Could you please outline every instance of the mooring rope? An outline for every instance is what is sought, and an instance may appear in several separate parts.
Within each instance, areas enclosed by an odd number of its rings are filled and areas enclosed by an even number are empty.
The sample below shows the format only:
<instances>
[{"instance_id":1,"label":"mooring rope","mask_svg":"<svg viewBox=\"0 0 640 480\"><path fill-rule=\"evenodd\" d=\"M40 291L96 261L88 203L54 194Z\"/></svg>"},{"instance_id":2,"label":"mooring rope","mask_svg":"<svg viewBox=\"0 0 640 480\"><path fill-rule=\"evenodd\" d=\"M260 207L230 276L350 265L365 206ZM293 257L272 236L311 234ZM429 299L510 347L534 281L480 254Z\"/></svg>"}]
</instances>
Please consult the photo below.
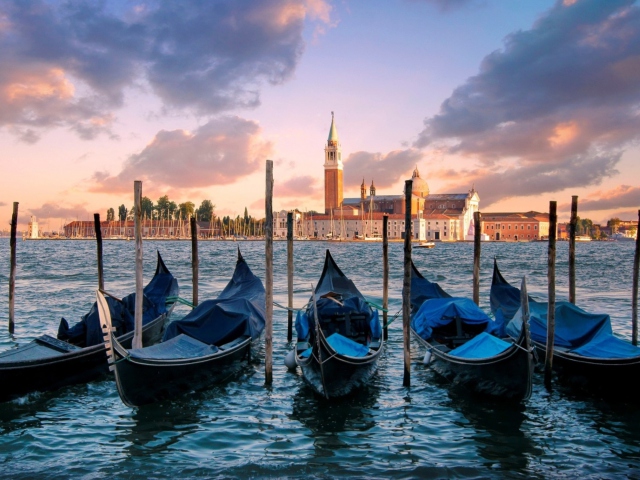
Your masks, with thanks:
<instances>
[{"instance_id":1,"label":"mooring rope","mask_svg":"<svg viewBox=\"0 0 640 480\"><path fill-rule=\"evenodd\" d=\"M166 298L166 303L181 303L188 306L192 308L196 308L194 304L180 297L176 296L170 296Z\"/></svg>"}]
</instances>

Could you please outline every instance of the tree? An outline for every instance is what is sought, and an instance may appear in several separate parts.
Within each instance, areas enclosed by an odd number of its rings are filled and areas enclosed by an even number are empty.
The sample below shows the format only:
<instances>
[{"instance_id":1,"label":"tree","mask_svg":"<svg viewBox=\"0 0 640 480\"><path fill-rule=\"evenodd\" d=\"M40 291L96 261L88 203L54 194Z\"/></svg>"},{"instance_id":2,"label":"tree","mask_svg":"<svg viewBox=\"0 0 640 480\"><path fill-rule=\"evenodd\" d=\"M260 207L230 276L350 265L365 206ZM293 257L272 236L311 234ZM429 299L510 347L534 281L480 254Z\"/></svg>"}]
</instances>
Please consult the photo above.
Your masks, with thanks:
<instances>
[{"instance_id":1,"label":"tree","mask_svg":"<svg viewBox=\"0 0 640 480\"><path fill-rule=\"evenodd\" d=\"M215 205L209 200L203 200L200 206L196 211L199 220L204 221L212 221L214 217L214 213Z\"/></svg>"},{"instance_id":2,"label":"tree","mask_svg":"<svg viewBox=\"0 0 640 480\"><path fill-rule=\"evenodd\" d=\"M247 207L245 207L244 212L244 222L245 224L249 223L250 216L249 218Z\"/></svg>"},{"instance_id":3,"label":"tree","mask_svg":"<svg viewBox=\"0 0 640 480\"><path fill-rule=\"evenodd\" d=\"M186 220L190 217L194 215L195 211L195 204L192 202L189 201L182 203L178 206L182 220Z\"/></svg>"},{"instance_id":4,"label":"tree","mask_svg":"<svg viewBox=\"0 0 640 480\"><path fill-rule=\"evenodd\" d=\"M123 204L119 206L118 216L120 221L124 221L127 219L127 215L128 211L124 204Z\"/></svg>"},{"instance_id":5,"label":"tree","mask_svg":"<svg viewBox=\"0 0 640 480\"><path fill-rule=\"evenodd\" d=\"M619 225L621 221L618 217L615 217L608 220L607 225L611 230L612 233L617 233L618 231Z\"/></svg>"},{"instance_id":6,"label":"tree","mask_svg":"<svg viewBox=\"0 0 640 480\"><path fill-rule=\"evenodd\" d=\"M113 221L115 217L115 212L113 208L109 208L107 211L107 216L106 220L109 222Z\"/></svg>"},{"instance_id":7,"label":"tree","mask_svg":"<svg viewBox=\"0 0 640 480\"><path fill-rule=\"evenodd\" d=\"M167 219L173 217L175 210L176 212L177 207L176 203L170 200L167 195L166 195L158 199L157 203L155 208L158 213L158 218Z\"/></svg>"},{"instance_id":8,"label":"tree","mask_svg":"<svg viewBox=\"0 0 640 480\"><path fill-rule=\"evenodd\" d=\"M145 196L146 197L142 197L141 202L141 209L142 217L145 218L152 218L152 213L154 209L154 206L152 200ZM131 209L135 216L135 212L133 208Z\"/></svg>"}]
</instances>

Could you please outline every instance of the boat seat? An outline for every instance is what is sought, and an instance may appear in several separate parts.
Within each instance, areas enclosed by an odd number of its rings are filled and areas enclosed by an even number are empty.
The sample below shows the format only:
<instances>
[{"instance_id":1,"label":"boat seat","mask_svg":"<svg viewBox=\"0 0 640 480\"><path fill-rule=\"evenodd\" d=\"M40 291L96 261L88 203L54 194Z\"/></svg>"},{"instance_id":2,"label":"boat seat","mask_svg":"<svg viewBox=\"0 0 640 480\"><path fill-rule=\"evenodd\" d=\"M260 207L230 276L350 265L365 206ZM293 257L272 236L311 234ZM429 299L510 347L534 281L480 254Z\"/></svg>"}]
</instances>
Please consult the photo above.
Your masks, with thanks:
<instances>
[{"instance_id":1,"label":"boat seat","mask_svg":"<svg viewBox=\"0 0 640 480\"><path fill-rule=\"evenodd\" d=\"M63 353L79 350L81 348L77 346L64 341L59 340L49 335L45 334L35 339L36 342Z\"/></svg>"},{"instance_id":2,"label":"boat seat","mask_svg":"<svg viewBox=\"0 0 640 480\"><path fill-rule=\"evenodd\" d=\"M237 338L232 341L219 346L217 347L221 350L227 350L233 348L239 344L245 341L248 337L244 335Z\"/></svg>"}]
</instances>

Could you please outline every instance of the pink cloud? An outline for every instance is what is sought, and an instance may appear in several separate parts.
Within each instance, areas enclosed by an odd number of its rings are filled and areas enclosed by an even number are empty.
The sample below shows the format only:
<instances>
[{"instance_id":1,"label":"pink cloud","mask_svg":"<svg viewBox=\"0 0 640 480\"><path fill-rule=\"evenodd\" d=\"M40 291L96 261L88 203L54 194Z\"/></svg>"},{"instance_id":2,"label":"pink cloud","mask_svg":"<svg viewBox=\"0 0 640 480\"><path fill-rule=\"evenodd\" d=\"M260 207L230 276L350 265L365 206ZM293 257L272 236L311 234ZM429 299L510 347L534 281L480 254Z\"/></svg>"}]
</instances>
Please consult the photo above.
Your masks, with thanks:
<instances>
[{"instance_id":1,"label":"pink cloud","mask_svg":"<svg viewBox=\"0 0 640 480\"><path fill-rule=\"evenodd\" d=\"M131 192L134 179L144 181L145 189L163 194L169 188L173 188L177 191L220 185L230 184L258 170L272 153L272 143L261 139L261 130L257 123L234 116L227 116L211 120L192 133L184 130L160 131L151 142L139 153L130 156L125 163L121 172L113 176L100 171L93 174L90 192L120 193Z\"/></svg>"}]
</instances>

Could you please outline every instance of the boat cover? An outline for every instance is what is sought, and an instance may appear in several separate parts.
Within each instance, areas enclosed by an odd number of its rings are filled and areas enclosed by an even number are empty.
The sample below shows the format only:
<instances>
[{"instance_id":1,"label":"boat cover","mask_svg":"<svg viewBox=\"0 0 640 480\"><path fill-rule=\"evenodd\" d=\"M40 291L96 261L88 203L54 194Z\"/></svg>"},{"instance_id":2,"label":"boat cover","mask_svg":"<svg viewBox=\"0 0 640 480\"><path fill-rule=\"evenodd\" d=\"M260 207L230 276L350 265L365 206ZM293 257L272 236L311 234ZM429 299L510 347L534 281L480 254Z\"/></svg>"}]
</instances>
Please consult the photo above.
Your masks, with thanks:
<instances>
[{"instance_id":1,"label":"boat cover","mask_svg":"<svg viewBox=\"0 0 640 480\"><path fill-rule=\"evenodd\" d=\"M237 262L233 277L217 299L204 301L195 308L181 320L171 322L168 326L163 338L163 343L181 334L187 335L209 345L220 345L231 341L242 335L247 335L255 339L259 337L265 327L266 303L265 289L259 278L254 275L241 256Z\"/></svg>"},{"instance_id":2,"label":"boat cover","mask_svg":"<svg viewBox=\"0 0 640 480\"><path fill-rule=\"evenodd\" d=\"M472 359L489 358L498 355L512 346L513 344L485 332L481 332L470 340L456 348L448 352L449 355L463 358Z\"/></svg>"},{"instance_id":3,"label":"boat cover","mask_svg":"<svg viewBox=\"0 0 640 480\"><path fill-rule=\"evenodd\" d=\"M426 300L434 298L450 298L451 296L446 292L436 283L430 281L423 277L412 262L411 267L411 311L414 315L420 307Z\"/></svg>"},{"instance_id":4,"label":"boat cover","mask_svg":"<svg viewBox=\"0 0 640 480\"><path fill-rule=\"evenodd\" d=\"M628 342L617 337L613 335L599 335L591 341L578 348L571 350L572 353L586 357L597 358L627 358L640 357L640 347L635 346Z\"/></svg>"},{"instance_id":5,"label":"boat cover","mask_svg":"<svg viewBox=\"0 0 640 480\"><path fill-rule=\"evenodd\" d=\"M335 333L326 338L328 344L339 354L354 357L365 357L369 352L369 348L342 335L338 333Z\"/></svg>"},{"instance_id":6,"label":"boat cover","mask_svg":"<svg viewBox=\"0 0 640 480\"><path fill-rule=\"evenodd\" d=\"M463 324L480 326L485 325L484 331L491 333L500 333L500 327L470 299L462 297L451 297L447 298L436 298L425 300L411 320L411 325L413 329L419 336L425 340L431 338L432 334L434 328L446 326L454 322L459 317Z\"/></svg>"},{"instance_id":7,"label":"boat cover","mask_svg":"<svg viewBox=\"0 0 640 480\"><path fill-rule=\"evenodd\" d=\"M567 301L557 301L555 309L555 325L554 346L566 348L568 352L590 358L631 358L640 356L640 348L635 347L628 342L613 335L610 316L606 314L589 313ZM515 306L514 318L507 327L507 332L512 336L517 336L521 330L520 295L520 290L512 286L502 277L494 263L494 277L491 289L491 307L497 318L499 313L511 312ZM538 302L529 297L530 317L530 331L532 340L541 344L546 344L548 309L548 302Z\"/></svg>"},{"instance_id":8,"label":"boat cover","mask_svg":"<svg viewBox=\"0 0 640 480\"><path fill-rule=\"evenodd\" d=\"M143 290L143 326L167 311L166 306L166 298L170 296L178 296L179 290L177 279L169 272L158 251L156 274ZM58 330L57 338L87 347L103 343L103 335L98 314L97 303L94 302L89 312L80 318L82 319L71 328L66 319L62 318ZM105 296L111 313L112 324L116 331L117 336L133 331L135 327L134 317L135 313L135 292L123 298L121 302L111 297Z\"/></svg>"},{"instance_id":9,"label":"boat cover","mask_svg":"<svg viewBox=\"0 0 640 480\"><path fill-rule=\"evenodd\" d=\"M329 318L336 315L345 314L360 314L365 316L364 322L368 324L369 330L371 334L371 338L380 338L382 334L382 329L377 310L373 310L363 298L358 296L354 296L349 298L340 300L342 306L330 298L321 298L317 300L317 306L318 314L323 318ZM295 327L299 339L309 340L311 329L315 329L313 310L313 304L305 310L298 311L296 318Z\"/></svg>"},{"instance_id":10,"label":"boat cover","mask_svg":"<svg viewBox=\"0 0 640 480\"><path fill-rule=\"evenodd\" d=\"M214 345L209 345L192 338L186 335L181 334L171 339L148 347L137 349L132 349L128 351L130 357L134 358L147 359L168 360L203 357L217 352L218 348Z\"/></svg>"}]
</instances>

